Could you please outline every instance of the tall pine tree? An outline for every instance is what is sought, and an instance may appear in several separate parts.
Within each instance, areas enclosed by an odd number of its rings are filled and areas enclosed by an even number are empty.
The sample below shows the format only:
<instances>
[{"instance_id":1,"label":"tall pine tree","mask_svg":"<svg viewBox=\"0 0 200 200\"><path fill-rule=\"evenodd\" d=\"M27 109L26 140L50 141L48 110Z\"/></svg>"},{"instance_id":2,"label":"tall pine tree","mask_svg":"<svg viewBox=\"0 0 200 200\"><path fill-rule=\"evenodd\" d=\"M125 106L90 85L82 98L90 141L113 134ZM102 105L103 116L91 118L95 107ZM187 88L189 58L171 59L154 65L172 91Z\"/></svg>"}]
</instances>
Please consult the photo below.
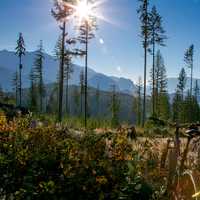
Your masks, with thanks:
<instances>
[{"instance_id":1,"label":"tall pine tree","mask_svg":"<svg viewBox=\"0 0 200 200\"><path fill-rule=\"evenodd\" d=\"M84 100L84 112L85 110L84 116L84 120L85 128L87 128L87 118L89 114L88 111L88 45L90 40L95 37L94 29L95 30L97 29L96 18L95 16L90 15L90 13L86 13L89 15L82 18L81 24L79 28L79 34L80 32L78 39L80 42L80 43L84 45L83 53L85 57L85 81ZM94 4L95 1L93 0L86 0L87 6L91 4ZM94 7L93 9L95 9Z\"/></svg>"},{"instance_id":2,"label":"tall pine tree","mask_svg":"<svg viewBox=\"0 0 200 200\"><path fill-rule=\"evenodd\" d=\"M43 77L43 69L44 55L43 44L41 40L40 43L38 47L38 49L35 56L34 66L34 70L35 76L37 80L37 84L39 96L39 110L41 114L43 111L43 102L45 91L45 89Z\"/></svg>"},{"instance_id":3,"label":"tall pine tree","mask_svg":"<svg viewBox=\"0 0 200 200\"><path fill-rule=\"evenodd\" d=\"M80 79L79 83L80 87L80 115L82 118L83 114L83 101L84 93L85 85L84 87L85 81L84 71L82 70L80 74Z\"/></svg>"},{"instance_id":4,"label":"tall pine tree","mask_svg":"<svg viewBox=\"0 0 200 200\"><path fill-rule=\"evenodd\" d=\"M150 43L152 47L151 51L153 58L152 75L152 105L153 117L155 114L155 55L156 45L161 46L165 46L165 39L166 41L165 30L163 29L162 22L162 18L157 11L156 7L154 5L151 11L149 16L150 30L149 29L150 35Z\"/></svg>"},{"instance_id":5,"label":"tall pine tree","mask_svg":"<svg viewBox=\"0 0 200 200\"><path fill-rule=\"evenodd\" d=\"M62 121L63 111L63 96L64 78L64 73L65 55L65 46L67 34L66 30L66 26L69 21L69 17L73 14L74 10L72 6L68 5L70 4L74 4L76 2L73 0L54 0L54 9L52 9L52 14L58 23L61 23L60 30L62 31L61 42L61 50L59 59L60 63L59 72L59 90L58 117L58 121Z\"/></svg>"},{"instance_id":6,"label":"tall pine tree","mask_svg":"<svg viewBox=\"0 0 200 200\"><path fill-rule=\"evenodd\" d=\"M25 54L26 49L25 48L25 44L24 39L22 33L19 33L19 37L17 41L17 45L15 49L16 50L16 54L19 58L19 105L22 106L22 67L23 69L22 60L22 56L26 55Z\"/></svg>"},{"instance_id":7,"label":"tall pine tree","mask_svg":"<svg viewBox=\"0 0 200 200\"><path fill-rule=\"evenodd\" d=\"M100 110L100 87L98 83L95 94L96 108L96 113L97 115L95 116L99 117L100 112L99 114Z\"/></svg>"},{"instance_id":8,"label":"tall pine tree","mask_svg":"<svg viewBox=\"0 0 200 200\"><path fill-rule=\"evenodd\" d=\"M137 85L136 84L137 90L136 105L136 121L138 126L141 126L142 118L142 81L141 77L139 77Z\"/></svg>"},{"instance_id":9,"label":"tall pine tree","mask_svg":"<svg viewBox=\"0 0 200 200\"><path fill-rule=\"evenodd\" d=\"M110 103L111 117L111 123L113 127L117 127L119 124L119 119L120 103L120 99L119 101L118 95L116 91L116 86L114 85L111 86L112 88Z\"/></svg>"},{"instance_id":10,"label":"tall pine tree","mask_svg":"<svg viewBox=\"0 0 200 200\"><path fill-rule=\"evenodd\" d=\"M184 92L186 85L187 80L187 76L184 68L182 68L179 75L178 79L178 83L177 88L181 95L182 101L184 98Z\"/></svg>"},{"instance_id":11,"label":"tall pine tree","mask_svg":"<svg viewBox=\"0 0 200 200\"><path fill-rule=\"evenodd\" d=\"M144 50L144 85L143 102L143 109L142 122L143 127L146 119L146 89L147 71L147 54L149 46L150 33L149 14L148 8L149 4L149 0L139 0L140 4L138 11L140 22L141 20L141 34L142 42Z\"/></svg>"},{"instance_id":12,"label":"tall pine tree","mask_svg":"<svg viewBox=\"0 0 200 200\"><path fill-rule=\"evenodd\" d=\"M18 97L19 83L19 76L17 70L13 75L12 84L13 90L15 94L15 104L17 107L18 103Z\"/></svg>"},{"instance_id":13,"label":"tall pine tree","mask_svg":"<svg viewBox=\"0 0 200 200\"><path fill-rule=\"evenodd\" d=\"M39 110L37 108L37 80L35 72L33 67L29 75L30 81L29 97L29 106L31 110L31 111L35 111Z\"/></svg>"},{"instance_id":14,"label":"tall pine tree","mask_svg":"<svg viewBox=\"0 0 200 200\"><path fill-rule=\"evenodd\" d=\"M184 60L188 68L190 68L191 72L190 79L190 95L192 98L193 91L192 93L193 89L193 68L194 52L194 45L192 44L186 51L184 56Z\"/></svg>"}]
</instances>

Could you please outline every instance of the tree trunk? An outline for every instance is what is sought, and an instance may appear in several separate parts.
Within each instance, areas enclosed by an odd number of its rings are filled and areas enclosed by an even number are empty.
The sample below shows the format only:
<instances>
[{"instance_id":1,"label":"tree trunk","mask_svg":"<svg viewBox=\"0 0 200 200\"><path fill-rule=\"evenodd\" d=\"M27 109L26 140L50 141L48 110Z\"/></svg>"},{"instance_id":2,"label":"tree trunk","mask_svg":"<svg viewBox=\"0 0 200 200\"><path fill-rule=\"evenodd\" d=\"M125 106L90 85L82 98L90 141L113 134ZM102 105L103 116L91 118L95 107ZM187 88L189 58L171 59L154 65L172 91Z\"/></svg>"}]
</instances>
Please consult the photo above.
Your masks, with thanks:
<instances>
[{"instance_id":1,"label":"tree trunk","mask_svg":"<svg viewBox=\"0 0 200 200\"><path fill-rule=\"evenodd\" d=\"M44 112L43 111L43 86L42 75L41 73L40 82L40 113Z\"/></svg>"},{"instance_id":2,"label":"tree trunk","mask_svg":"<svg viewBox=\"0 0 200 200\"><path fill-rule=\"evenodd\" d=\"M190 90L191 98L193 94L192 89L193 91L193 61L192 59L191 70L191 77Z\"/></svg>"},{"instance_id":3,"label":"tree trunk","mask_svg":"<svg viewBox=\"0 0 200 200\"><path fill-rule=\"evenodd\" d=\"M85 117L84 121L85 125L85 128L87 128L87 114L88 116L87 107L87 91L88 93L87 88L87 80L88 82L87 78L87 74L88 68L87 70L88 66L88 33L89 29L88 31L89 27L88 27L89 25L87 19L85 23L86 27L86 31L85 40L86 41L85 46L85 54L86 52L85 59Z\"/></svg>"},{"instance_id":4,"label":"tree trunk","mask_svg":"<svg viewBox=\"0 0 200 200\"><path fill-rule=\"evenodd\" d=\"M66 77L67 75L66 79L67 77L66 84L66 112L68 116L69 113L69 97L68 99L69 95L69 78L68 71Z\"/></svg>"},{"instance_id":5,"label":"tree trunk","mask_svg":"<svg viewBox=\"0 0 200 200\"><path fill-rule=\"evenodd\" d=\"M153 53L152 51L153 55L153 88L152 101L153 115L154 117L155 115L155 38L154 29L153 32Z\"/></svg>"},{"instance_id":6,"label":"tree trunk","mask_svg":"<svg viewBox=\"0 0 200 200\"><path fill-rule=\"evenodd\" d=\"M148 36L148 10L147 6L146 4L145 13L145 34L144 38L145 36L144 41L144 92L143 96L144 94L143 101L143 117L142 124L143 128L146 120L146 81L147 77L146 79L147 67L147 51L148 43L147 45L148 40L147 42Z\"/></svg>"},{"instance_id":7,"label":"tree trunk","mask_svg":"<svg viewBox=\"0 0 200 200\"><path fill-rule=\"evenodd\" d=\"M66 32L65 34L66 28L66 22L63 22L62 31L62 47L61 52L60 65L60 69L59 84L59 101L58 116L58 121L61 122L62 120L62 114L63 108L62 110L63 106L62 108L63 100L63 88L64 72L64 58L65 54L64 56L65 51L64 53L65 40Z\"/></svg>"},{"instance_id":8,"label":"tree trunk","mask_svg":"<svg viewBox=\"0 0 200 200\"><path fill-rule=\"evenodd\" d=\"M147 66L147 47L145 43L144 51L144 87L143 102L143 117L142 124L143 128L146 120L146 72L147 68L146 70ZM147 42L145 41L146 44Z\"/></svg>"},{"instance_id":9,"label":"tree trunk","mask_svg":"<svg viewBox=\"0 0 200 200\"><path fill-rule=\"evenodd\" d=\"M21 78L22 74L22 66L21 55L20 57L19 60L20 58L19 69L19 104L21 108L22 105L22 76Z\"/></svg>"}]
</instances>

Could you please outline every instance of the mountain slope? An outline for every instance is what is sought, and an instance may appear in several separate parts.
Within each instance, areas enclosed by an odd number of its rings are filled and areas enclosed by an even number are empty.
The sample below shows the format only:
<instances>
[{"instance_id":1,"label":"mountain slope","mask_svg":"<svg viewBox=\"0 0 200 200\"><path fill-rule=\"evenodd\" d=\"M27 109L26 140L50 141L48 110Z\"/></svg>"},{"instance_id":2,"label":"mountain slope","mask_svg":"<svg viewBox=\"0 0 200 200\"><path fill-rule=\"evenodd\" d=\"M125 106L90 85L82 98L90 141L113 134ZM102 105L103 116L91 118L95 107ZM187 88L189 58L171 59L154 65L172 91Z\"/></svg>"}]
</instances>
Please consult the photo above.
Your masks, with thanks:
<instances>
[{"instance_id":1,"label":"mountain slope","mask_svg":"<svg viewBox=\"0 0 200 200\"><path fill-rule=\"evenodd\" d=\"M88 70L88 82L89 86L96 88L98 85L101 90L106 91L110 91L112 85L116 85L116 88L121 92L129 94L133 94L135 87L132 81L128 79L122 78L112 77L96 72L90 68ZM14 73L18 68L18 59L14 52L5 50L1 50L0 53L0 83L3 88L10 91L12 87L11 81ZM44 68L44 80L46 84L55 82L56 80L59 63L51 56L45 53ZM22 73L23 87L29 87L29 73L34 61L35 53L37 52L27 52L23 59L23 68ZM85 69L83 67L73 64L73 69L74 71L69 82L72 85L78 85L79 83L80 72Z\"/></svg>"}]
</instances>

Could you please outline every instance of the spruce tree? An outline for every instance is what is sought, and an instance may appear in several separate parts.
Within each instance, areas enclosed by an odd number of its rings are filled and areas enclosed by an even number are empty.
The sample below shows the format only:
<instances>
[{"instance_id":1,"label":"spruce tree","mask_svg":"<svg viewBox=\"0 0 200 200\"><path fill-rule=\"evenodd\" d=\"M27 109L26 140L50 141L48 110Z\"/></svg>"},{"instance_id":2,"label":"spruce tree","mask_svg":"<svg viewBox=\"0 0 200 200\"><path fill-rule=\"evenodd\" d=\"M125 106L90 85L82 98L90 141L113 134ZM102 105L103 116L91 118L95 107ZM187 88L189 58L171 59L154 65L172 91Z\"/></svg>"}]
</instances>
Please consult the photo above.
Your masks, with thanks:
<instances>
[{"instance_id":1,"label":"spruce tree","mask_svg":"<svg viewBox=\"0 0 200 200\"><path fill-rule=\"evenodd\" d=\"M83 114L83 101L84 93L85 85L84 87L85 81L84 72L85 71L81 70L80 77L79 86L80 84L80 115L82 118Z\"/></svg>"},{"instance_id":2,"label":"spruce tree","mask_svg":"<svg viewBox=\"0 0 200 200\"><path fill-rule=\"evenodd\" d=\"M0 84L0 102L3 102L4 98L5 94L4 96L4 92L2 86Z\"/></svg>"},{"instance_id":3,"label":"spruce tree","mask_svg":"<svg viewBox=\"0 0 200 200\"><path fill-rule=\"evenodd\" d=\"M67 33L66 44L68 45L64 46L64 60L63 77L66 82L66 90L65 94L66 98L65 101L66 109L66 113L69 114L69 81L71 77L71 74L74 72L73 67L72 61L73 57L80 56L82 55L81 51L78 49L76 49L72 48L72 45L75 45L77 41L76 40L75 38L71 38ZM54 50L56 60L61 60L62 56L62 38L61 36L59 37ZM59 81L59 78L58 79Z\"/></svg>"},{"instance_id":4,"label":"spruce tree","mask_svg":"<svg viewBox=\"0 0 200 200\"><path fill-rule=\"evenodd\" d=\"M19 58L19 106L22 106L22 67L23 69L22 60L22 56L26 55L25 54L26 49L25 48L25 44L24 39L22 33L19 33L19 37L17 41L17 45L15 49L16 50L16 54Z\"/></svg>"},{"instance_id":5,"label":"spruce tree","mask_svg":"<svg viewBox=\"0 0 200 200\"><path fill-rule=\"evenodd\" d=\"M159 49L156 54L155 63L155 79L154 77L155 81L154 79L155 83L155 95L154 93L155 97L155 114L158 115L158 111L159 97L161 82L160 84L161 76L161 69L163 68L164 62L163 58ZM151 73L151 81L153 82L152 70Z\"/></svg>"},{"instance_id":6,"label":"spruce tree","mask_svg":"<svg viewBox=\"0 0 200 200\"><path fill-rule=\"evenodd\" d=\"M199 83L198 85L198 80L196 80L195 83L194 92L194 96L197 102L198 102L200 92Z\"/></svg>"},{"instance_id":7,"label":"spruce tree","mask_svg":"<svg viewBox=\"0 0 200 200\"><path fill-rule=\"evenodd\" d=\"M172 118L173 122L179 123L185 121L183 120L184 118L184 107L180 107L180 105L185 105L183 104L182 104L182 100L181 95L179 90L176 90L176 92L173 99L172 104ZM182 113L182 117L181 115Z\"/></svg>"},{"instance_id":8,"label":"spruce tree","mask_svg":"<svg viewBox=\"0 0 200 200\"><path fill-rule=\"evenodd\" d=\"M68 47L65 51L65 62L64 73L64 77L66 81L66 102L65 100L66 104L66 113L69 114L69 99L68 101L69 97L69 81L71 77L72 72L73 74L73 69L72 60L73 56L77 56L78 54L75 50L71 49L70 46L71 45L76 43L75 39L68 38L66 42Z\"/></svg>"},{"instance_id":9,"label":"spruce tree","mask_svg":"<svg viewBox=\"0 0 200 200\"><path fill-rule=\"evenodd\" d=\"M35 76L37 80L37 84L39 96L39 110L41 114L43 111L43 102L45 91L45 89L43 77L43 69L44 55L43 44L41 40L40 43L38 47L38 49L35 56L34 66L34 70Z\"/></svg>"},{"instance_id":10,"label":"spruce tree","mask_svg":"<svg viewBox=\"0 0 200 200\"><path fill-rule=\"evenodd\" d=\"M32 67L30 74L29 73L30 82L29 97L30 101L29 99L29 103L31 111L35 111L39 110L37 108L37 78L34 70Z\"/></svg>"},{"instance_id":11,"label":"spruce tree","mask_svg":"<svg viewBox=\"0 0 200 200\"><path fill-rule=\"evenodd\" d=\"M74 114L79 116L80 112L79 113L80 99L80 95L78 87L74 87L73 94L73 101L75 106L74 113Z\"/></svg>"},{"instance_id":12,"label":"spruce tree","mask_svg":"<svg viewBox=\"0 0 200 200\"><path fill-rule=\"evenodd\" d=\"M150 42L149 39L150 39L150 35L149 16L148 5L149 7L149 0L139 0L140 4L141 3L138 10L139 18L141 22L141 34L142 42L144 50L144 85L143 102L143 108L142 123L143 127L146 119L146 84L147 76L146 78L147 70L147 54Z\"/></svg>"},{"instance_id":13,"label":"spruce tree","mask_svg":"<svg viewBox=\"0 0 200 200\"><path fill-rule=\"evenodd\" d=\"M188 90L187 95L185 99L184 104L185 110L184 108L185 116L185 122L190 123L197 123L195 122L199 121L199 105L195 97L193 96L191 96L191 91L189 91Z\"/></svg>"},{"instance_id":14,"label":"spruce tree","mask_svg":"<svg viewBox=\"0 0 200 200\"><path fill-rule=\"evenodd\" d=\"M70 108L69 103L69 82L71 75L73 72L73 68L71 63L70 61L67 62L70 62L70 63L67 63L65 66L65 71L64 69L65 73L65 77L64 75L66 82L66 101L65 99L66 105L66 113L69 114L69 106Z\"/></svg>"},{"instance_id":15,"label":"spruce tree","mask_svg":"<svg viewBox=\"0 0 200 200\"><path fill-rule=\"evenodd\" d=\"M164 120L168 120L170 116L170 107L169 98L167 90L167 80L166 71L164 63L162 64L164 65L161 65L160 73L159 88L159 100L158 115L160 118Z\"/></svg>"},{"instance_id":16,"label":"spruce tree","mask_svg":"<svg viewBox=\"0 0 200 200\"><path fill-rule=\"evenodd\" d=\"M169 119L170 113L170 109L169 98L167 90L167 80L166 69L164 63L164 59L159 49L156 54L155 71L155 104L156 116L161 118L165 120Z\"/></svg>"},{"instance_id":17,"label":"spruce tree","mask_svg":"<svg viewBox=\"0 0 200 200\"><path fill-rule=\"evenodd\" d=\"M16 71L13 76L12 83L13 90L15 94L15 104L17 107L18 103L18 97L19 83L19 76L17 71Z\"/></svg>"},{"instance_id":18,"label":"spruce tree","mask_svg":"<svg viewBox=\"0 0 200 200\"><path fill-rule=\"evenodd\" d=\"M193 92L192 93L193 87L193 68L194 52L194 45L192 44L186 51L184 56L184 60L188 68L190 68L191 72L190 81L190 96L192 96Z\"/></svg>"},{"instance_id":19,"label":"spruce tree","mask_svg":"<svg viewBox=\"0 0 200 200\"><path fill-rule=\"evenodd\" d=\"M83 18L81 22L81 24L79 28L79 34L80 32L78 39L80 43L84 45L84 47L82 53L84 54L85 58L85 79L84 102L84 112L85 110L84 117L84 124L86 129L87 127L87 118L89 114L88 111L88 46L90 40L95 37L94 29L95 30L97 29L96 18L97 17L93 16L89 15L89 16ZM94 4L95 1L93 0L88 0L87 3L88 4Z\"/></svg>"},{"instance_id":20,"label":"spruce tree","mask_svg":"<svg viewBox=\"0 0 200 200\"><path fill-rule=\"evenodd\" d=\"M156 45L161 46L165 46L165 39L166 41L165 30L163 29L162 22L162 18L157 11L156 7L154 5L151 11L149 16L150 30L149 29L150 35L150 44L152 47L151 51L153 58L152 75L152 105L153 117L155 114L155 55Z\"/></svg>"},{"instance_id":21,"label":"spruce tree","mask_svg":"<svg viewBox=\"0 0 200 200\"><path fill-rule=\"evenodd\" d=\"M180 91L181 97L183 101L184 96L184 92L186 85L187 80L187 76L184 68L182 68L179 75L178 80L177 90Z\"/></svg>"},{"instance_id":22,"label":"spruce tree","mask_svg":"<svg viewBox=\"0 0 200 200\"><path fill-rule=\"evenodd\" d=\"M100 105L100 88L98 83L95 94L96 108L96 113L97 115L95 116L99 117Z\"/></svg>"},{"instance_id":23,"label":"spruce tree","mask_svg":"<svg viewBox=\"0 0 200 200\"><path fill-rule=\"evenodd\" d=\"M120 105L120 101L118 97L118 95L116 91L116 86L114 85L110 86L112 87L111 96L110 102L111 118L111 123L113 127L117 127L119 124L119 117Z\"/></svg>"},{"instance_id":24,"label":"spruce tree","mask_svg":"<svg viewBox=\"0 0 200 200\"><path fill-rule=\"evenodd\" d=\"M182 68L179 75L178 80L178 82L176 92L176 99L174 99L175 103L175 105L173 109L174 114L176 110L177 113L176 116L176 121L180 123L184 123L185 121L185 117L186 119L185 114L186 116L185 109L184 92L186 85L187 80L187 76L184 68Z\"/></svg>"},{"instance_id":25,"label":"spruce tree","mask_svg":"<svg viewBox=\"0 0 200 200\"><path fill-rule=\"evenodd\" d=\"M135 92L137 92L136 103L136 121L138 126L141 126L142 118L142 81L141 77L139 77L138 82L136 86L137 87L137 91Z\"/></svg>"},{"instance_id":26,"label":"spruce tree","mask_svg":"<svg viewBox=\"0 0 200 200\"><path fill-rule=\"evenodd\" d=\"M53 86L53 87L49 92L49 97L47 103L47 113L51 113L56 114L58 111L58 107L54 105L57 105L58 103L58 94L57 96L58 92L58 83L54 83Z\"/></svg>"},{"instance_id":27,"label":"spruce tree","mask_svg":"<svg viewBox=\"0 0 200 200\"><path fill-rule=\"evenodd\" d=\"M52 9L52 14L54 18L55 18L57 22L62 24L60 27L61 32L62 30L61 43L61 49L59 63L60 61L59 74L59 90L58 117L58 121L62 122L63 106L63 96L64 78L64 73L65 55L65 46L67 34L66 30L66 26L69 21L69 17L73 14L74 10L72 6L68 5L70 4L74 4L76 2L73 0L64 0L62 1L58 0L54 0L54 9Z\"/></svg>"}]
</instances>

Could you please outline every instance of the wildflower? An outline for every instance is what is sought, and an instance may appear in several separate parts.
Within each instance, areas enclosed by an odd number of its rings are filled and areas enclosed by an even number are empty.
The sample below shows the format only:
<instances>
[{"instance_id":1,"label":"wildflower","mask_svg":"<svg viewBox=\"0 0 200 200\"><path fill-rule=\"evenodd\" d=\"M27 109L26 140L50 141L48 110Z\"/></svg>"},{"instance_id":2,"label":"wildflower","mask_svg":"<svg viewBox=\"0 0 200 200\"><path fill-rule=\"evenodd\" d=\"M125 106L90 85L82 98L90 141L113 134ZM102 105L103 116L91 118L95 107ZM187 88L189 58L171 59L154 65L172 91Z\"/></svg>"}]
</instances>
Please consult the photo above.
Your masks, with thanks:
<instances>
[{"instance_id":1,"label":"wildflower","mask_svg":"<svg viewBox=\"0 0 200 200\"><path fill-rule=\"evenodd\" d=\"M108 181L106 177L104 176L97 176L96 178L96 182L101 185L103 185L107 184Z\"/></svg>"}]
</instances>

